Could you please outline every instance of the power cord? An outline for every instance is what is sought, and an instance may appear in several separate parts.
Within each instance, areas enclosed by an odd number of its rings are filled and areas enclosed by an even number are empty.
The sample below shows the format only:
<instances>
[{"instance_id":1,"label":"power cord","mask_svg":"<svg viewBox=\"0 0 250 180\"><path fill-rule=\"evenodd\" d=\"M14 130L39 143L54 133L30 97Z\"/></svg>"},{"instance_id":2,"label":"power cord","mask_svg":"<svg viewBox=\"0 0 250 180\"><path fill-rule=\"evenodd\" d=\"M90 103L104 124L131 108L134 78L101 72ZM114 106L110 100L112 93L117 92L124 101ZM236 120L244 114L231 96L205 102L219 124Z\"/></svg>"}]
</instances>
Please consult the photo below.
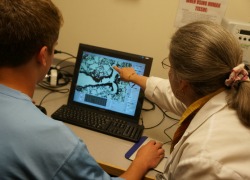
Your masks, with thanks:
<instances>
[{"instance_id":1,"label":"power cord","mask_svg":"<svg viewBox=\"0 0 250 180\"><path fill-rule=\"evenodd\" d=\"M172 138L168 135L167 130L171 129L173 127L177 124L179 123L177 122L175 122L175 123L168 127L164 129L164 133L169 139L170 140L163 143L164 144L171 143L172 142Z\"/></svg>"},{"instance_id":2,"label":"power cord","mask_svg":"<svg viewBox=\"0 0 250 180\"><path fill-rule=\"evenodd\" d=\"M75 59L75 57L70 57L66 58L60 61L55 65L56 67L70 59ZM74 67L73 64L72 66Z\"/></svg>"},{"instance_id":3,"label":"power cord","mask_svg":"<svg viewBox=\"0 0 250 180\"><path fill-rule=\"evenodd\" d=\"M162 125L162 121L163 122L165 118L164 114L163 113L163 117L160 122L153 126L149 127L144 127L144 129L152 129L160 125L161 123ZM143 118L141 119L142 121L142 126L144 123L143 122Z\"/></svg>"},{"instance_id":4,"label":"power cord","mask_svg":"<svg viewBox=\"0 0 250 180\"><path fill-rule=\"evenodd\" d=\"M63 51L57 50L55 48L54 53L55 54L65 54L71 56L72 58L76 58L77 57L69 53Z\"/></svg>"},{"instance_id":5,"label":"power cord","mask_svg":"<svg viewBox=\"0 0 250 180\"><path fill-rule=\"evenodd\" d=\"M160 122L153 126L149 127L145 127L144 129L152 129L160 125L164 121L165 117L167 117L171 119L171 120L178 121L176 122L164 129L164 134L170 139L162 144L166 144L172 142L172 139L167 132L170 129L176 125L179 121L179 119L175 118L172 117L167 114L166 111L165 111L156 104L151 101L147 98L145 96L145 100L149 102L151 104L152 108L147 109L143 108L142 110L147 111L155 110L155 106L157 106L158 109L161 110L162 114L163 112L163 117ZM143 122L143 118L141 118L142 125L144 124Z\"/></svg>"},{"instance_id":6,"label":"power cord","mask_svg":"<svg viewBox=\"0 0 250 180\"><path fill-rule=\"evenodd\" d=\"M150 103L152 107L153 108L148 109L142 108L142 110L147 111L155 110L155 106L157 106L158 109L163 113L164 117L167 117L173 120L179 121L178 120L180 119L174 118L172 117L167 114L166 111L165 111L160 107L158 105L151 101L147 98L145 97L144 99Z\"/></svg>"},{"instance_id":7,"label":"power cord","mask_svg":"<svg viewBox=\"0 0 250 180\"><path fill-rule=\"evenodd\" d=\"M46 88L39 85L41 87L49 90L51 91L47 93L42 99L39 104L39 106L41 106L45 98L51 94L56 93L64 93L62 94L70 92L69 91L69 89L50 89L46 87Z\"/></svg>"},{"instance_id":8,"label":"power cord","mask_svg":"<svg viewBox=\"0 0 250 180\"><path fill-rule=\"evenodd\" d=\"M147 109L143 108L142 109L142 110L147 111L155 110L155 103L154 103L148 99L149 98L144 97L145 100L151 104L152 108Z\"/></svg>"}]
</instances>

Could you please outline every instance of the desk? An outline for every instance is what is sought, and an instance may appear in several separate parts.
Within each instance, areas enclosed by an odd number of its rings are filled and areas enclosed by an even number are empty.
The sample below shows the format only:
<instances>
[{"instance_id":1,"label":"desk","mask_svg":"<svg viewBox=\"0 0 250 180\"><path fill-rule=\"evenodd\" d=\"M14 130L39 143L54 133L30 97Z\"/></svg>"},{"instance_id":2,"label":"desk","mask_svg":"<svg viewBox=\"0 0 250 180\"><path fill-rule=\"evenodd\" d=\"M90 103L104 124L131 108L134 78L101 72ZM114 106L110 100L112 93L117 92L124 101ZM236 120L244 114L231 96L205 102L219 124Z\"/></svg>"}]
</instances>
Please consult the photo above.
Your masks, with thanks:
<instances>
[{"instance_id":1,"label":"desk","mask_svg":"<svg viewBox=\"0 0 250 180\"><path fill-rule=\"evenodd\" d=\"M88 148L90 153L103 168L107 172L113 175L118 176L127 169L131 162L124 157L125 153L131 148L134 143L132 142L117 138L97 132L76 126L69 124L65 123L77 136L85 142ZM42 104L46 109L49 116L55 111L63 104L67 104L68 93L63 94L61 93L52 93L45 98ZM165 129L175 123L177 123L169 118L165 118L161 124L161 125L151 129L145 129L142 135L148 136L156 140L163 142L169 141L168 137L164 132ZM157 108L152 111L142 111L141 118L142 116L145 128L154 126L158 124L163 118L163 113ZM34 94L34 101L38 104L49 91L44 89L40 87L37 87ZM146 179L155 179L156 171L152 170L147 173L145 180ZM174 132L175 132L176 126L174 126L166 132L172 137ZM170 144L166 144L166 157L169 153ZM146 102L144 102L143 108L150 108L150 105ZM68 86L64 88L70 88Z\"/></svg>"}]
</instances>

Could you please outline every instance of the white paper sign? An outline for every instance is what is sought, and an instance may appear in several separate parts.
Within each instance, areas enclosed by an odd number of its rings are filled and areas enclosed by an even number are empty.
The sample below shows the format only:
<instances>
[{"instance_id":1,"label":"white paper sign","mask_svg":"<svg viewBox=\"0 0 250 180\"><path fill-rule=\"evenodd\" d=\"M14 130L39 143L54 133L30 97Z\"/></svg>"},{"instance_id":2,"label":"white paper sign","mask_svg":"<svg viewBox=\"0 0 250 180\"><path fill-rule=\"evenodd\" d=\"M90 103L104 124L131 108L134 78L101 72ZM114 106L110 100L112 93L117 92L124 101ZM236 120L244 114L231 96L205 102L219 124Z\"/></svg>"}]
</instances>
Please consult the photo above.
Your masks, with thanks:
<instances>
[{"instance_id":1,"label":"white paper sign","mask_svg":"<svg viewBox=\"0 0 250 180\"><path fill-rule=\"evenodd\" d=\"M180 0L175 23L175 27L180 27L184 25L195 21L202 20L209 20L214 22L220 24L227 8L228 0Z\"/></svg>"}]
</instances>

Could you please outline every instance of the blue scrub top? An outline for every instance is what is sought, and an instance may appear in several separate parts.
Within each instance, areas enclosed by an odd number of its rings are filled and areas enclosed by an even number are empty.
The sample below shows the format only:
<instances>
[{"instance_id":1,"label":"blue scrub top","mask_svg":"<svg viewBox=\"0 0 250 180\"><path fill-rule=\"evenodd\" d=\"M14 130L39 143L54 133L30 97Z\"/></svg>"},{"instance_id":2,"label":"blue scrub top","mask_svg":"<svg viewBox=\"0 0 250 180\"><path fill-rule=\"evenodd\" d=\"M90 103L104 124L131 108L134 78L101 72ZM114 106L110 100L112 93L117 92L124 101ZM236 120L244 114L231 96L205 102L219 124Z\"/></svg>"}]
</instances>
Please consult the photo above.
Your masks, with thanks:
<instances>
[{"instance_id":1,"label":"blue scrub top","mask_svg":"<svg viewBox=\"0 0 250 180\"><path fill-rule=\"evenodd\" d=\"M44 114L33 104L31 99L26 95L20 92L7 87L3 85L0 85L0 159L0 173L1 179L37 179L41 180L46 179L58 179L62 180L67 179L103 180L110 179L122 179L110 177L98 164L89 153L85 144L65 125L62 122L54 120Z\"/></svg>"}]
</instances>

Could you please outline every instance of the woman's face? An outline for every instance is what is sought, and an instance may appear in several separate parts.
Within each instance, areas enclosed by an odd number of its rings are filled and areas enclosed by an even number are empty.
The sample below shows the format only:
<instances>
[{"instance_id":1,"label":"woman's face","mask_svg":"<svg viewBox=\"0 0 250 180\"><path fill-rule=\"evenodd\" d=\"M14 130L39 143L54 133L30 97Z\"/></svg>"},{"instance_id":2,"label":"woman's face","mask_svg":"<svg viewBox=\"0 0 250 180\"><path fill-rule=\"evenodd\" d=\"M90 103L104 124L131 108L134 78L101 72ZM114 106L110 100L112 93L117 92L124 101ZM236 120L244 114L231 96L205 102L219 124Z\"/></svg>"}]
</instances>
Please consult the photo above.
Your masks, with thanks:
<instances>
[{"instance_id":1,"label":"woman's face","mask_svg":"<svg viewBox=\"0 0 250 180\"><path fill-rule=\"evenodd\" d=\"M173 68L171 66L170 69L168 73L169 79L173 94L174 94L176 98L183 102L183 98L182 100L183 95L182 94L181 95L182 91L180 87L180 81L175 73Z\"/></svg>"},{"instance_id":2,"label":"woman's face","mask_svg":"<svg viewBox=\"0 0 250 180\"><path fill-rule=\"evenodd\" d=\"M171 87L173 91L176 89L177 85L176 78L174 74L173 73L173 69L174 68L170 67L168 74Z\"/></svg>"}]
</instances>

